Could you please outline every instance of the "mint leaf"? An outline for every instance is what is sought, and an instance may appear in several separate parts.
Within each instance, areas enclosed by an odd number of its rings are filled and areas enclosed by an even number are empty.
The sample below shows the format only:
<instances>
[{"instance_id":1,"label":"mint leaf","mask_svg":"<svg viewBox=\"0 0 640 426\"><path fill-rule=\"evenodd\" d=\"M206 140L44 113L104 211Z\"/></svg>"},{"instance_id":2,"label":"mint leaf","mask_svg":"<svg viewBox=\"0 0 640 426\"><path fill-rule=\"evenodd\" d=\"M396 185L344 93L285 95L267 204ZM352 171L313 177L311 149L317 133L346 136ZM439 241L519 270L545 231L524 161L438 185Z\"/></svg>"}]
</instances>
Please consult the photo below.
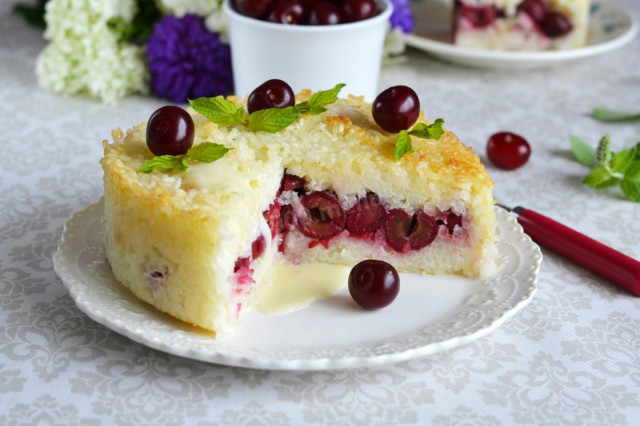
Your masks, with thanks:
<instances>
[{"instance_id":1,"label":"mint leaf","mask_svg":"<svg viewBox=\"0 0 640 426\"><path fill-rule=\"evenodd\" d=\"M595 152L597 164L607 165L611 159L613 155L610 149L610 135L605 135L600 140Z\"/></svg>"},{"instance_id":2,"label":"mint leaf","mask_svg":"<svg viewBox=\"0 0 640 426\"><path fill-rule=\"evenodd\" d=\"M635 181L639 181L640 183L640 159L635 159L637 160L632 161L627 168L624 173L624 180Z\"/></svg>"},{"instance_id":3,"label":"mint leaf","mask_svg":"<svg viewBox=\"0 0 640 426\"><path fill-rule=\"evenodd\" d=\"M613 155L609 164L610 168L613 173L623 173L633 160L636 154L636 146L619 152Z\"/></svg>"},{"instance_id":4,"label":"mint leaf","mask_svg":"<svg viewBox=\"0 0 640 426\"><path fill-rule=\"evenodd\" d=\"M222 145L214 143L209 142L205 142L194 146L187 152L187 155L190 160L208 163L214 162L224 156L230 149Z\"/></svg>"},{"instance_id":5,"label":"mint leaf","mask_svg":"<svg viewBox=\"0 0 640 426\"><path fill-rule=\"evenodd\" d=\"M170 155L160 155L148 160L143 164L139 170L139 172L146 173L152 172L156 170L165 169L173 169L177 166L183 164L183 160L186 159L186 155L180 155L176 156Z\"/></svg>"},{"instance_id":6,"label":"mint leaf","mask_svg":"<svg viewBox=\"0 0 640 426\"><path fill-rule=\"evenodd\" d=\"M397 138L394 150L394 154L396 161L405 155L405 154L413 151L412 143L411 138L406 130L402 130L397 134Z\"/></svg>"},{"instance_id":7,"label":"mint leaf","mask_svg":"<svg viewBox=\"0 0 640 426\"><path fill-rule=\"evenodd\" d=\"M595 149L590 146L580 139L570 134L570 139L571 143L572 151L577 161L586 166L590 167L594 167L596 163Z\"/></svg>"},{"instance_id":8,"label":"mint leaf","mask_svg":"<svg viewBox=\"0 0 640 426\"><path fill-rule=\"evenodd\" d=\"M255 111L249 116L248 125L252 131L263 131L273 133L278 132L292 123L299 117L300 111L295 107L291 106L286 108L271 108Z\"/></svg>"},{"instance_id":9,"label":"mint leaf","mask_svg":"<svg viewBox=\"0 0 640 426\"><path fill-rule=\"evenodd\" d=\"M640 202L640 181L623 180L620 184L620 187L623 193L626 197L628 199L635 202Z\"/></svg>"},{"instance_id":10,"label":"mint leaf","mask_svg":"<svg viewBox=\"0 0 640 426\"><path fill-rule=\"evenodd\" d=\"M609 186L609 182L614 178L611 173L608 169L601 165L597 167L583 179L582 183L586 185L591 187L598 188Z\"/></svg>"},{"instance_id":11,"label":"mint leaf","mask_svg":"<svg viewBox=\"0 0 640 426\"><path fill-rule=\"evenodd\" d=\"M316 115L326 111L325 106L337 101L339 92L346 85L341 83L335 86L331 89L323 91L319 91L311 95L311 96L308 100L296 105L296 108L302 113L306 113L312 115Z\"/></svg>"},{"instance_id":12,"label":"mint leaf","mask_svg":"<svg viewBox=\"0 0 640 426\"><path fill-rule=\"evenodd\" d=\"M233 124L246 124L246 114L244 108L238 106L233 102L220 97L206 98L202 97L194 100L189 100L191 107L206 118L221 127Z\"/></svg>"},{"instance_id":13,"label":"mint leaf","mask_svg":"<svg viewBox=\"0 0 640 426\"><path fill-rule=\"evenodd\" d=\"M608 110L607 109L595 108L592 113L593 118L602 121L608 122L627 121L631 121L640 120L640 113L632 113L616 111Z\"/></svg>"},{"instance_id":14,"label":"mint leaf","mask_svg":"<svg viewBox=\"0 0 640 426\"><path fill-rule=\"evenodd\" d=\"M427 125L424 123L420 123L416 124L409 134L415 136L425 139L439 140L444 133L443 127L444 120L438 117L433 124Z\"/></svg>"}]
</instances>

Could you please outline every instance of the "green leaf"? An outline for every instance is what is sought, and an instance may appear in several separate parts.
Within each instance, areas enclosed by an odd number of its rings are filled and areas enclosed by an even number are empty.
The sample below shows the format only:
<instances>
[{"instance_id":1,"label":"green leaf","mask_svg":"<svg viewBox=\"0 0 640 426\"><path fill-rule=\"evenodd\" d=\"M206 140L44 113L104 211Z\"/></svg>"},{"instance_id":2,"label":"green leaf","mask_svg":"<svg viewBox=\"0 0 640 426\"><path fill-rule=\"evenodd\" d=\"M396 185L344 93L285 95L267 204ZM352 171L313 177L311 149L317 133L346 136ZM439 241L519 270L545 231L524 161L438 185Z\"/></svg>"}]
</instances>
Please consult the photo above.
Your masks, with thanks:
<instances>
[{"instance_id":1,"label":"green leaf","mask_svg":"<svg viewBox=\"0 0 640 426\"><path fill-rule=\"evenodd\" d=\"M271 108L255 111L249 116L248 125L252 131L263 131L272 133L276 133L294 122L300 116L300 111L295 107L291 106L286 108Z\"/></svg>"},{"instance_id":2,"label":"green leaf","mask_svg":"<svg viewBox=\"0 0 640 426\"><path fill-rule=\"evenodd\" d=\"M427 125L424 123L417 123L414 127L409 133L411 135L425 139L439 140L444 133L443 127L444 120L438 117L433 124Z\"/></svg>"},{"instance_id":3,"label":"green leaf","mask_svg":"<svg viewBox=\"0 0 640 426\"><path fill-rule=\"evenodd\" d=\"M635 159L637 160L632 161L627 168L624 173L624 180L635 181L636 181L640 182L640 160Z\"/></svg>"},{"instance_id":4,"label":"green leaf","mask_svg":"<svg viewBox=\"0 0 640 426\"><path fill-rule=\"evenodd\" d=\"M577 161L586 166L591 167L595 167L596 163L595 149L590 146L576 136L570 135L570 139L571 143L572 151Z\"/></svg>"},{"instance_id":5,"label":"green leaf","mask_svg":"<svg viewBox=\"0 0 640 426\"><path fill-rule=\"evenodd\" d=\"M346 84L339 83L331 89L317 92L311 95L311 96L307 101L297 104L296 107L300 112L312 115L316 115L326 111L325 106L337 101L339 93Z\"/></svg>"},{"instance_id":6,"label":"green leaf","mask_svg":"<svg viewBox=\"0 0 640 426\"><path fill-rule=\"evenodd\" d=\"M233 124L246 124L246 115L244 109L238 106L233 102L220 97L205 98L203 97L193 100L189 100L191 107L206 118L221 127Z\"/></svg>"},{"instance_id":7,"label":"green leaf","mask_svg":"<svg viewBox=\"0 0 640 426\"><path fill-rule=\"evenodd\" d=\"M209 142L205 142L194 146L187 152L187 155L190 160L208 163L214 162L224 156L230 149L222 145L214 143Z\"/></svg>"},{"instance_id":8,"label":"green leaf","mask_svg":"<svg viewBox=\"0 0 640 426\"><path fill-rule=\"evenodd\" d=\"M613 177L609 171L603 166L601 165L597 167L583 179L582 183L590 187L599 188L603 185L610 186L608 183Z\"/></svg>"},{"instance_id":9,"label":"green leaf","mask_svg":"<svg viewBox=\"0 0 640 426\"><path fill-rule=\"evenodd\" d=\"M143 164L139 170L139 172L146 173L152 172L156 170L165 169L172 169L179 165L183 165L185 157L184 155L172 156L174 155L160 155L148 160Z\"/></svg>"},{"instance_id":10,"label":"green leaf","mask_svg":"<svg viewBox=\"0 0 640 426\"><path fill-rule=\"evenodd\" d=\"M411 138L406 130L401 130L397 135L397 137L394 152L395 159L397 160L404 156L405 154L413 151L412 143Z\"/></svg>"},{"instance_id":11,"label":"green leaf","mask_svg":"<svg viewBox=\"0 0 640 426\"><path fill-rule=\"evenodd\" d=\"M610 168L613 173L624 173L624 172L634 159L636 152L636 146L619 152L613 155L610 162Z\"/></svg>"},{"instance_id":12,"label":"green leaf","mask_svg":"<svg viewBox=\"0 0 640 426\"><path fill-rule=\"evenodd\" d=\"M602 121L608 122L631 121L640 120L640 113L632 113L616 111L598 108L594 108L592 115L596 119Z\"/></svg>"},{"instance_id":13,"label":"green leaf","mask_svg":"<svg viewBox=\"0 0 640 426\"><path fill-rule=\"evenodd\" d=\"M627 199L636 202L640 202L640 182L638 181L623 180L620 184L620 188Z\"/></svg>"}]
</instances>

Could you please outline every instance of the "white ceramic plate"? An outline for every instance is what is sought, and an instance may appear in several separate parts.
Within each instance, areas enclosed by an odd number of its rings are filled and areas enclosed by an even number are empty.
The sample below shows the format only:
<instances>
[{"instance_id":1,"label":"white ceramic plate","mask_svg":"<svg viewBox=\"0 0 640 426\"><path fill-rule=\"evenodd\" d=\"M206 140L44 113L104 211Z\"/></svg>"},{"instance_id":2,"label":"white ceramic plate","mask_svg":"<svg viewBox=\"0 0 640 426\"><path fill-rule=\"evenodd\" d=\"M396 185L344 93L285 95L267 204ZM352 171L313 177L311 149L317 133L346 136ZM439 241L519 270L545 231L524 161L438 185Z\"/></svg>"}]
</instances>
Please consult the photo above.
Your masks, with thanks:
<instances>
[{"instance_id":1,"label":"white ceramic plate","mask_svg":"<svg viewBox=\"0 0 640 426\"><path fill-rule=\"evenodd\" d=\"M418 3L413 3L411 7L416 21L414 33L405 35L405 40L408 45L450 62L477 67L511 69L543 67L562 64L568 61L595 56L619 48L633 39L638 31L638 25L627 11L616 4L601 0L592 0L590 16L588 41L586 46L582 48L560 51L520 52L485 50L459 47L451 44L450 27L453 0L422 0Z\"/></svg>"},{"instance_id":2,"label":"white ceramic plate","mask_svg":"<svg viewBox=\"0 0 640 426\"><path fill-rule=\"evenodd\" d=\"M512 216L498 208L500 264L498 273L488 279L474 280L451 276L422 276L401 273L401 290L397 299L387 308L377 311L363 311L352 302L346 289L331 298L317 301L305 309L280 316L269 316L249 311L234 334L213 338L211 333L196 328L169 317L137 299L114 279L105 256L102 216L103 204L99 202L77 213L67 222L61 243L54 257L55 270L69 290L79 308L96 321L138 342L159 350L185 357L219 364L266 369L312 370L369 366L409 359L452 348L472 341L490 332L525 306L534 295L542 256L540 250L525 234Z\"/></svg>"}]
</instances>

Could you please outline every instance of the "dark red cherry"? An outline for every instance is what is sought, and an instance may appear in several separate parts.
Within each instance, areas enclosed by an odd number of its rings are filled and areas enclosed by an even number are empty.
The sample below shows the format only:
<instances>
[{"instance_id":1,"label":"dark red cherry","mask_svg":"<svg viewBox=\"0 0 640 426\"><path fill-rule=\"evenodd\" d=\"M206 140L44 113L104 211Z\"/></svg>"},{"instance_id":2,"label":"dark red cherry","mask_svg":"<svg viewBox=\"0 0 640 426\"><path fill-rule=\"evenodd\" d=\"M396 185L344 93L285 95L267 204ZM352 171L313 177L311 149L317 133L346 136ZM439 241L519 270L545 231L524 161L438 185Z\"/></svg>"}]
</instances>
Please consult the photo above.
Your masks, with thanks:
<instances>
[{"instance_id":1,"label":"dark red cherry","mask_svg":"<svg viewBox=\"0 0 640 426\"><path fill-rule=\"evenodd\" d=\"M526 13L528 15L535 21L537 22L541 21L544 17L546 12L546 6L542 0L524 0L517 8L518 12Z\"/></svg>"},{"instance_id":2,"label":"dark red cherry","mask_svg":"<svg viewBox=\"0 0 640 426\"><path fill-rule=\"evenodd\" d=\"M569 19L565 14L557 12L547 12L544 17L539 23L540 27L542 31L547 37L551 38L555 38L563 36L569 33L572 29L572 25Z\"/></svg>"},{"instance_id":3,"label":"dark red cherry","mask_svg":"<svg viewBox=\"0 0 640 426\"><path fill-rule=\"evenodd\" d=\"M332 3L323 1L311 5L309 13L309 25L335 25L343 22L343 18L338 7Z\"/></svg>"},{"instance_id":4,"label":"dark red cherry","mask_svg":"<svg viewBox=\"0 0 640 426\"><path fill-rule=\"evenodd\" d=\"M438 226L434 218L421 211L416 212L412 215L401 209L392 209L388 214L383 223L383 229L385 233L385 239L388 245L398 252L403 253L412 250L418 250L423 248L430 244L436 237L438 232Z\"/></svg>"},{"instance_id":5,"label":"dark red cherry","mask_svg":"<svg viewBox=\"0 0 640 426\"><path fill-rule=\"evenodd\" d=\"M376 6L374 0L344 0L341 4L342 15L346 22L352 22L364 20L373 17L376 12Z\"/></svg>"},{"instance_id":6,"label":"dark red cherry","mask_svg":"<svg viewBox=\"0 0 640 426\"><path fill-rule=\"evenodd\" d=\"M278 0L269 14L268 20L272 22L290 25L302 24L304 22L305 14L305 10L302 3L294 0Z\"/></svg>"},{"instance_id":7,"label":"dark red cherry","mask_svg":"<svg viewBox=\"0 0 640 426\"><path fill-rule=\"evenodd\" d=\"M283 178L282 187L282 191L293 191L297 190L304 189L305 183L305 179L297 176L286 173Z\"/></svg>"},{"instance_id":8,"label":"dark red cherry","mask_svg":"<svg viewBox=\"0 0 640 426\"><path fill-rule=\"evenodd\" d=\"M257 239L253 241L252 246L252 259L256 259L265 252L266 246L266 241L263 235L260 235Z\"/></svg>"},{"instance_id":9,"label":"dark red cherry","mask_svg":"<svg viewBox=\"0 0 640 426\"><path fill-rule=\"evenodd\" d=\"M368 235L374 233L381 225L386 214L386 209L382 204L376 194L370 192L363 198L358 201L348 212L347 223L346 227L352 234L359 235Z\"/></svg>"},{"instance_id":10,"label":"dark red cherry","mask_svg":"<svg viewBox=\"0 0 640 426\"><path fill-rule=\"evenodd\" d=\"M349 291L355 302L365 309L370 310L380 309L387 306L393 302L399 293L400 280L397 272L393 266L383 261L377 260L364 260L353 267L349 275L348 282Z\"/></svg>"},{"instance_id":11,"label":"dark red cherry","mask_svg":"<svg viewBox=\"0 0 640 426\"><path fill-rule=\"evenodd\" d=\"M282 206L276 201L274 201L267 210L263 211L263 216L267 222L271 232L272 238L274 238L278 235L280 218L281 214Z\"/></svg>"},{"instance_id":12,"label":"dark red cherry","mask_svg":"<svg viewBox=\"0 0 640 426\"><path fill-rule=\"evenodd\" d=\"M488 26L494 23L496 17L496 13L495 9L492 5L478 6L473 6L463 5L461 11L461 15L465 18L476 28L483 28Z\"/></svg>"},{"instance_id":13,"label":"dark red cherry","mask_svg":"<svg viewBox=\"0 0 640 426\"><path fill-rule=\"evenodd\" d=\"M388 88L379 94L374 101L372 108L372 114L376 123L385 130L391 133L396 133L402 130L408 129L414 124L418 117L420 112L420 103L416 92L412 89L403 85Z\"/></svg>"},{"instance_id":14,"label":"dark red cherry","mask_svg":"<svg viewBox=\"0 0 640 426\"><path fill-rule=\"evenodd\" d=\"M263 83L255 89L249 96L247 106L250 114L256 111L269 108L286 108L295 104L295 96L291 87L284 81L277 79L272 79Z\"/></svg>"},{"instance_id":15,"label":"dark red cherry","mask_svg":"<svg viewBox=\"0 0 640 426\"><path fill-rule=\"evenodd\" d=\"M346 219L345 215L336 196L332 193L328 191L318 191L309 193L303 196L300 201L304 209L304 214L297 215L298 225L301 232L308 237L320 239L329 239L343 231Z\"/></svg>"},{"instance_id":16,"label":"dark red cherry","mask_svg":"<svg viewBox=\"0 0 640 426\"><path fill-rule=\"evenodd\" d=\"M487 143L486 150L488 158L496 167L507 170L512 170L522 166L526 163L530 156L531 151L529 143L521 136L510 132L498 132L491 136Z\"/></svg>"},{"instance_id":17,"label":"dark red cherry","mask_svg":"<svg viewBox=\"0 0 640 426\"><path fill-rule=\"evenodd\" d=\"M146 131L146 138L147 144L151 152L156 156L163 155L181 155L186 154L193 144L195 133L195 128L193 120L189 114L183 109L177 106L166 106L160 108L153 113L148 121Z\"/></svg>"},{"instance_id":18,"label":"dark red cherry","mask_svg":"<svg viewBox=\"0 0 640 426\"><path fill-rule=\"evenodd\" d=\"M247 16L258 19L266 19L273 5L273 0L234 0L235 2L237 11L241 14Z\"/></svg>"}]
</instances>

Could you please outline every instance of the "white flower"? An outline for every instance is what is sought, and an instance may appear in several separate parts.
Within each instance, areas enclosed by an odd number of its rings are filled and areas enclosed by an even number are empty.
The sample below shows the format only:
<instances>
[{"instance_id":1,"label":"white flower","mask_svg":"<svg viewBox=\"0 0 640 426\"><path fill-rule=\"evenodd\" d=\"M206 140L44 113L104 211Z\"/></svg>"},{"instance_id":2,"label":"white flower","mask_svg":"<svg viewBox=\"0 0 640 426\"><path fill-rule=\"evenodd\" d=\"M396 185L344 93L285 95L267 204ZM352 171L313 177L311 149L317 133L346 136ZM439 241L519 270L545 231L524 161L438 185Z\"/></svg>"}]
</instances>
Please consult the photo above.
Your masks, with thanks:
<instances>
[{"instance_id":1,"label":"white flower","mask_svg":"<svg viewBox=\"0 0 640 426\"><path fill-rule=\"evenodd\" d=\"M385 40L383 52L383 65L390 65L405 61L406 58L402 55L406 48L406 44L404 40L402 29L398 27L388 30Z\"/></svg>"},{"instance_id":2,"label":"white flower","mask_svg":"<svg viewBox=\"0 0 640 426\"><path fill-rule=\"evenodd\" d=\"M113 103L129 94L147 91L147 71L144 59L144 49L138 46L123 44L111 24L116 20L126 23L130 23L136 12L136 0L50 0L47 5L45 18L47 23L45 35L51 42L43 51L37 60L36 69L39 84L44 88L58 93L96 97L108 103Z\"/></svg>"}]
</instances>

